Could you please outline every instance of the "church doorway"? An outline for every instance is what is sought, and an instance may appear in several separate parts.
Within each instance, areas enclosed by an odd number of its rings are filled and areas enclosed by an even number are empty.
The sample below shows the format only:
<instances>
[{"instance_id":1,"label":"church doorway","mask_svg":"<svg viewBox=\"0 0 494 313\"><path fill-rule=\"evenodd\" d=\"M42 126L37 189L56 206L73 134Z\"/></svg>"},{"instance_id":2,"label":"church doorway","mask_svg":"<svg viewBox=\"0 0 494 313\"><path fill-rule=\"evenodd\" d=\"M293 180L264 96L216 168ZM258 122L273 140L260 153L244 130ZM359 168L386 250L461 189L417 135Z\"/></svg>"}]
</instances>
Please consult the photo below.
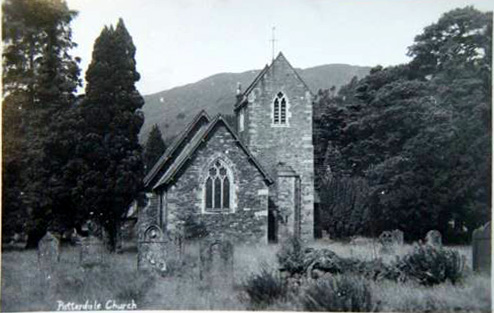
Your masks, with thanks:
<instances>
[{"instance_id":1,"label":"church doorway","mask_svg":"<svg viewBox=\"0 0 494 313\"><path fill-rule=\"evenodd\" d=\"M277 235L277 224L276 215L273 209L271 207L268 211L268 242L271 243L276 243L278 242Z\"/></svg>"}]
</instances>

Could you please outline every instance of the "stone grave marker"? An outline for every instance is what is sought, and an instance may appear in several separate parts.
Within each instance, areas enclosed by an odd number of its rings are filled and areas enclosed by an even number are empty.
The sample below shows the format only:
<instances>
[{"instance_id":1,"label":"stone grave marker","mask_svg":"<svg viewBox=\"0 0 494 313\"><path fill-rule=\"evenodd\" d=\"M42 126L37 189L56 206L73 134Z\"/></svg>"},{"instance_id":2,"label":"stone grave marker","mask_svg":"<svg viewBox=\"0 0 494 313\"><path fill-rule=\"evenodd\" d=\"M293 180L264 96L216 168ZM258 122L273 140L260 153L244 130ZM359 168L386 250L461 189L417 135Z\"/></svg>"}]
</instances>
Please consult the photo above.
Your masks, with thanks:
<instances>
[{"instance_id":1,"label":"stone grave marker","mask_svg":"<svg viewBox=\"0 0 494 313\"><path fill-rule=\"evenodd\" d=\"M425 242L426 240L426 244L437 247L441 247L442 245L442 236L440 232L436 230L430 230L426 235Z\"/></svg>"},{"instance_id":2,"label":"stone grave marker","mask_svg":"<svg viewBox=\"0 0 494 313\"><path fill-rule=\"evenodd\" d=\"M97 237L93 235L89 235L88 237L82 237L80 243L80 264L83 266L92 266L99 265L103 264L106 258L107 250L105 246L103 241Z\"/></svg>"},{"instance_id":3,"label":"stone grave marker","mask_svg":"<svg viewBox=\"0 0 494 313\"><path fill-rule=\"evenodd\" d=\"M490 222L485 225L474 230L472 237L472 267L474 271L481 272L491 272L491 226Z\"/></svg>"},{"instance_id":4,"label":"stone grave marker","mask_svg":"<svg viewBox=\"0 0 494 313\"><path fill-rule=\"evenodd\" d=\"M213 286L231 286L233 283L234 257L234 248L232 242L225 240L206 240L201 241L200 248L200 279Z\"/></svg>"},{"instance_id":5,"label":"stone grave marker","mask_svg":"<svg viewBox=\"0 0 494 313\"><path fill-rule=\"evenodd\" d=\"M138 268L141 270L152 270L162 274L166 273L167 269L167 248L169 241L165 238L163 233L157 225L149 226L144 233L143 240L138 243Z\"/></svg>"},{"instance_id":6,"label":"stone grave marker","mask_svg":"<svg viewBox=\"0 0 494 313\"><path fill-rule=\"evenodd\" d=\"M395 245L403 245L404 241L404 233L400 230L396 229L392 231L393 241Z\"/></svg>"},{"instance_id":7,"label":"stone grave marker","mask_svg":"<svg viewBox=\"0 0 494 313\"><path fill-rule=\"evenodd\" d=\"M392 232L388 231L383 231L379 237L379 242L381 245L380 253L391 253L393 249L394 238Z\"/></svg>"},{"instance_id":8,"label":"stone grave marker","mask_svg":"<svg viewBox=\"0 0 494 313\"><path fill-rule=\"evenodd\" d=\"M53 299L58 281L58 272L56 268L59 263L60 255L60 246L59 239L50 232L47 232L43 238L38 243L38 258L39 270L37 275L40 279L41 291L47 299L53 300Z\"/></svg>"},{"instance_id":9,"label":"stone grave marker","mask_svg":"<svg viewBox=\"0 0 494 313\"><path fill-rule=\"evenodd\" d=\"M60 256L60 246L58 238L54 236L51 232L47 232L43 238L39 241L38 246L38 261L41 271L45 272L47 271L52 272L59 260Z\"/></svg>"}]
</instances>

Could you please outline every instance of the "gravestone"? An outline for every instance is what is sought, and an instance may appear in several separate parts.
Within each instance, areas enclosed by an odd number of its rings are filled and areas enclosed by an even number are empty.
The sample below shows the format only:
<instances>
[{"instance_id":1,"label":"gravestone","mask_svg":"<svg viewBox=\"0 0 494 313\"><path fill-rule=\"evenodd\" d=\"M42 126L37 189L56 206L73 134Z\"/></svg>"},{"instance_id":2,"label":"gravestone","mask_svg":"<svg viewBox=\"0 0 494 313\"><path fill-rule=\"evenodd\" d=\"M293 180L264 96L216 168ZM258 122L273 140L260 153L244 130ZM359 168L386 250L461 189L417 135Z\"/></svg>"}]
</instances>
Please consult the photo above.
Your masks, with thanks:
<instances>
[{"instance_id":1,"label":"gravestone","mask_svg":"<svg viewBox=\"0 0 494 313\"><path fill-rule=\"evenodd\" d=\"M47 232L43 238L38 243L38 258L39 270L37 276L40 280L41 292L43 292L45 298L52 301L55 294L56 287L58 283L58 278L60 274L56 269L60 258L60 240L50 232Z\"/></svg>"},{"instance_id":2,"label":"gravestone","mask_svg":"<svg viewBox=\"0 0 494 313\"><path fill-rule=\"evenodd\" d=\"M395 245L403 245L404 241L404 235L402 231L397 229L396 229L392 231L393 241Z\"/></svg>"},{"instance_id":3,"label":"gravestone","mask_svg":"<svg viewBox=\"0 0 494 313\"><path fill-rule=\"evenodd\" d=\"M38 242L38 261L41 271L45 272L47 271L52 272L59 260L60 255L59 248L60 246L58 238L54 236L51 232L47 232L43 238Z\"/></svg>"},{"instance_id":4,"label":"gravestone","mask_svg":"<svg viewBox=\"0 0 494 313\"><path fill-rule=\"evenodd\" d=\"M106 258L107 251L103 241L97 237L93 235L89 235L88 237L82 237L80 241L80 264L83 266L92 266L99 265L103 264Z\"/></svg>"},{"instance_id":5,"label":"gravestone","mask_svg":"<svg viewBox=\"0 0 494 313\"><path fill-rule=\"evenodd\" d=\"M156 224L148 227L144 233L143 239L138 244L138 268L141 270L151 270L163 274L167 272L167 261L166 263L168 240L166 240L162 231Z\"/></svg>"},{"instance_id":6,"label":"gravestone","mask_svg":"<svg viewBox=\"0 0 494 313\"><path fill-rule=\"evenodd\" d=\"M442 245L442 236L440 232L436 230L430 230L426 235L426 239L425 237L426 244L437 247L441 247Z\"/></svg>"},{"instance_id":7,"label":"gravestone","mask_svg":"<svg viewBox=\"0 0 494 313\"><path fill-rule=\"evenodd\" d=\"M234 248L232 242L225 240L213 240L203 239L200 244L200 279L213 286L231 286L233 283L234 257Z\"/></svg>"},{"instance_id":8,"label":"gravestone","mask_svg":"<svg viewBox=\"0 0 494 313\"><path fill-rule=\"evenodd\" d=\"M472 237L472 267L474 271L483 272L491 272L491 226L490 222L485 225L475 230L474 231Z\"/></svg>"},{"instance_id":9,"label":"gravestone","mask_svg":"<svg viewBox=\"0 0 494 313\"><path fill-rule=\"evenodd\" d=\"M394 238L392 232L388 231L383 231L379 237L379 242L381 245L380 253L388 253L392 252L393 248Z\"/></svg>"}]
</instances>

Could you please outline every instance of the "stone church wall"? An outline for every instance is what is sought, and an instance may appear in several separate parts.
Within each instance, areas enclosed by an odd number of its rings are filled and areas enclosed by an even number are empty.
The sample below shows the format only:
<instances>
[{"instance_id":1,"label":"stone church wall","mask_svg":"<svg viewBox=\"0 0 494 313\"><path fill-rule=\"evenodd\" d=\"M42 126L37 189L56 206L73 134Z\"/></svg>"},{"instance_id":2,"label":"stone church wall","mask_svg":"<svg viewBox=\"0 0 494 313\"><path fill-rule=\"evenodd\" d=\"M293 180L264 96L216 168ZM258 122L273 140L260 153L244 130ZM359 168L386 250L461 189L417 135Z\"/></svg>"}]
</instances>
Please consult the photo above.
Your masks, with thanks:
<instances>
[{"instance_id":1,"label":"stone church wall","mask_svg":"<svg viewBox=\"0 0 494 313\"><path fill-rule=\"evenodd\" d=\"M301 232L302 238L309 240L313 239L314 224L313 220L314 200L314 172L312 134L312 95L303 82L295 73L293 69L282 55L276 59L267 72L248 95L247 114L245 130L242 136L246 144L256 157L272 176L276 177L276 167L279 162L283 162L293 168L301 178ZM289 127L272 126L272 104L276 94L281 91L287 97L289 105L289 113L288 117Z\"/></svg>"},{"instance_id":2,"label":"stone church wall","mask_svg":"<svg viewBox=\"0 0 494 313\"><path fill-rule=\"evenodd\" d=\"M203 142L192 158L177 177L175 182L168 186L166 193L166 218L167 222L166 231L172 233L178 230L177 226L187 215L193 215L196 222L204 224L212 237L224 237L235 242L252 243L267 242L268 188L263 176L251 162L235 141L234 137L221 124L209 135L210 139ZM234 213L204 213L203 209L205 198L203 188L207 173L207 165L219 157L232 169L235 187Z\"/></svg>"}]
</instances>

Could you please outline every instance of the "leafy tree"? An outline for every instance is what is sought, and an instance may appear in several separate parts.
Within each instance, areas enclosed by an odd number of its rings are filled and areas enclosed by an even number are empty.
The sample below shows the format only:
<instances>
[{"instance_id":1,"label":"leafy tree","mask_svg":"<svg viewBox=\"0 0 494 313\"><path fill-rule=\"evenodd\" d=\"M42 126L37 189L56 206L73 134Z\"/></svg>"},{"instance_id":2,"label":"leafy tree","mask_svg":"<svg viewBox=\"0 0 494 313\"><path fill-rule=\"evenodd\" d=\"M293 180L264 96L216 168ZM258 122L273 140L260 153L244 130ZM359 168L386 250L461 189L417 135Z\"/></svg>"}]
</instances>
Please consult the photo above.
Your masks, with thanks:
<instances>
[{"instance_id":1,"label":"leafy tree","mask_svg":"<svg viewBox=\"0 0 494 313\"><path fill-rule=\"evenodd\" d=\"M143 115L140 109L144 102L134 84L141 78L136 70L135 55L135 46L121 18L116 27L105 27L95 42L92 60L86 74L87 85L85 98L81 108L85 123L86 132L79 148L87 170L80 180L80 187L78 191L78 196L81 200L79 210L88 218L92 218L104 228L109 236L109 245L114 248L120 219L140 190L144 173L141 150L138 140L138 134L143 122Z\"/></svg>"},{"instance_id":2,"label":"leafy tree","mask_svg":"<svg viewBox=\"0 0 494 313\"><path fill-rule=\"evenodd\" d=\"M471 230L490 219L489 209L491 201L490 187L491 177L491 139L492 123L491 118L492 100L492 12L480 12L471 6L451 11L445 14L435 23L425 29L423 33L416 37L415 43L409 49L409 55L413 57L411 64L418 74L426 75L435 91L435 100L440 107L449 113L454 138L450 146L450 180L454 183L451 189L455 191L449 195L454 201L450 208L457 230L466 227Z\"/></svg>"},{"instance_id":3,"label":"leafy tree","mask_svg":"<svg viewBox=\"0 0 494 313\"><path fill-rule=\"evenodd\" d=\"M165 151L166 150L166 146L162 137L161 132L156 124L155 124L151 130L146 143L144 154L144 163L147 171L151 170L154 165Z\"/></svg>"},{"instance_id":4,"label":"leafy tree","mask_svg":"<svg viewBox=\"0 0 494 313\"><path fill-rule=\"evenodd\" d=\"M491 70L492 14L480 12L470 7L454 10L443 15L438 22L426 28L410 48L409 53L413 58L409 64L385 68L379 66L372 69L367 77L343 87L338 95L330 101L321 96L322 111L332 117L316 120L316 128L325 135L319 143L315 137L316 144L325 144L324 168L331 168L329 175L335 188L349 177L353 179L365 178L369 187L363 189L368 220L366 229L376 235L382 230L397 228L404 230L409 239L422 238L429 229L437 229L446 234L446 240L454 240L464 235L465 227L470 231L489 220L491 164ZM329 201L326 206L334 213L335 207ZM346 210L336 208L340 215Z\"/></svg>"},{"instance_id":5,"label":"leafy tree","mask_svg":"<svg viewBox=\"0 0 494 313\"><path fill-rule=\"evenodd\" d=\"M71 56L69 51L75 46L71 38L70 22L76 16L76 12L69 10L65 2L61 0L41 0L29 1L6 1L3 5L3 40L5 47L3 55L4 119L4 136L9 139L9 144L2 150L5 154L4 165L8 170L4 177L13 184L3 189L3 193L8 196L3 200L5 216L26 216L23 211L26 207L28 220L20 219L29 233L28 246L34 246L47 228L56 227L57 213L63 211L58 200L58 193L52 189L53 178L58 175L65 160L59 159L60 155L51 155L50 144L59 141L64 135L53 131L61 117L69 111L74 99L74 92L80 83L79 77L78 59ZM12 220L8 217L7 224Z\"/></svg>"}]
</instances>

